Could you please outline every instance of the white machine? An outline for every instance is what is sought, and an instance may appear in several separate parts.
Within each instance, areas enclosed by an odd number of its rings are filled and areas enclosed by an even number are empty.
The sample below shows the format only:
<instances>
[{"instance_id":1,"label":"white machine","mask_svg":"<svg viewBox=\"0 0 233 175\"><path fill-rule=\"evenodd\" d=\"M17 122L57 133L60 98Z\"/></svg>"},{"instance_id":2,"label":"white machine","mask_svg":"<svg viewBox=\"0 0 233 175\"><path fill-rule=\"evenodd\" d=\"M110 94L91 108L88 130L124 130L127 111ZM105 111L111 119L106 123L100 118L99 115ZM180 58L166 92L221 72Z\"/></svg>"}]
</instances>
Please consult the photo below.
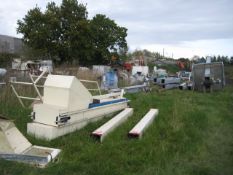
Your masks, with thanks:
<instances>
[{"instance_id":1,"label":"white machine","mask_svg":"<svg viewBox=\"0 0 233 175\"><path fill-rule=\"evenodd\" d=\"M74 76L52 75L48 75L44 85L44 95L42 98L42 103L34 105L32 115L33 122L27 125L27 133L36 136L34 137L50 140L74 131L83 127L88 123L99 119L106 115L110 114L114 112L119 111L127 107L128 100L125 98L123 98L123 92L106 94L105 95L93 96L90 93L78 79Z\"/></svg>"}]
</instances>

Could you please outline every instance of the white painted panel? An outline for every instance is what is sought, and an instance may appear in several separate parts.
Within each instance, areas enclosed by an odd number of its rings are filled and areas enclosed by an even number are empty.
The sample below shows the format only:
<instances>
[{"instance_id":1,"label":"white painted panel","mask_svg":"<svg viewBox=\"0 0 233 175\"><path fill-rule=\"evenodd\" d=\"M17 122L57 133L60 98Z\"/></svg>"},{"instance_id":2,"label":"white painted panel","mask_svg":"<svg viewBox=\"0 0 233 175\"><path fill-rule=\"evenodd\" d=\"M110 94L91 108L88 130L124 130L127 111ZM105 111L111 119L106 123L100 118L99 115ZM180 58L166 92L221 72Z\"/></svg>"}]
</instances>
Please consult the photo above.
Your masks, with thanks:
<instances>
[{"instance_id":1,"label":"white painted panel","mask_svg":"<svg viewBox=\"0 0 233 175\"><path fill-rule=\"evenodd\" d=\"M27 133L38 138L47 140L51 140L60 136L73 132L82 128L88 124L88 123L97 121L97 120L101 119L105 116L110 114L121 110L126 108L127 106L127 102L120 102L120 103L103 106L94 108L75 114L71 116L71 118L66 125L62 126L59 127L40 123L35 122L27 124ZM55 122L55 117L57 116L53 116Z\"/></svg>"},{"instance_id":2,"label":"white painted panel","mask_svg":"<svg viewBox=\"0 0 233 175\"><path fill-rule=\"evenodd\" d=\"M13 127L5 131L5 134L8 141L11 147L14 151L14 153L19 154L26 150L27 149L32 146L30 142L22 135L16 127Z\"/></svg>"},{"instance_id":3,"label":"white painted panel","mask_svg":"<svg viewBox=\"0 0 233 175\"><path fill-rule=\"evenodd\" d=\"M92 100L92 96L90 93L84 86L77 78L73 76L53 75L49 75L45 82L44 89L44 95L43 100L44 98L44 104L45 104L64 107L70 110L78 110L87 109L90 102L91 104Z\"/></svg>"},{"instance_id":4,"label":"white painted panel","mask_svg":"<svg viewBox=\"0 0 233 175\"><path fill-rule=\"evenodd\" d=\"M54 105L62 107L67 108L69 104L69 93L68 89L59 88L51 87L45 87L44 90L44 104L50 105Z\"/></svg>"},{"instance_id":5,"label":"white painted panel","mask_svg":"<svg viewBox=\"0 0 233 175\"><path fill-rule=\"evenodd\" d=\"M97 129L93 132L92 131L92 135L96 136L96 137L100 138L101 143L102 141L106 135L112 131L123 122L130 116L133 114L133 108L127 108L121 112L113 118L99 128Z\"/></svg>"},{"instance_id":6,"label":"white painted panel","mask_svg":"<svg viewBox=\"0 0 233 175\"><path fill-rule=\"evenodd\" d=\"M56 121L56 117L58 117L60 113L64 111L64 112L68 110L65 108L60 107L51 105L43 104L35 104L33 108L35 108L32 110L36 113L35 114L34 122L43 123L43 124L57 126Z\"/></svg>"},{"instance_id":7,"label":"white painted panel","mask_svg":"<svg viewBox=\"0 0 233 175\"><path fill-rule=\"evenodd\" d=\"M0 148L3 148L3 150L0 150L0 157L5 159L8 160L13 160L32 164L41 167L43 167L47 165L47 163L55 159L61 151L60 149L51 148L38 146L32 146L32 145L15 126L13 122L8 120L2 119L0 119ZM41 160L44 156L47 160L45 161L41 161Z\"/></svg>"},{"instance_id":8,"label":"white painted panel","mask_svg":"<svg viewBox=\"0 0 233 175\"><path fill-rule=\"evenodd\" d=\"M158 114L158 109L150 109L150 111L141 119L129 133L129 136L136 137L141 137L145 129L152 123L154 119Z\"/></svg>"},{"instance_id":9,"label":"white painted panel","mask_svg":"<svg viewBox=\"0 0 233 175\"><path fill-rule=\"evenodd\" d=\"M66 89L70 88L71 85L73 81L73 79L76 77L72 76L57 75L53 75L49 74L45 82L44 86L47 87L53 87L64 88L68 88Z\"/></svg>"}]
</instances>

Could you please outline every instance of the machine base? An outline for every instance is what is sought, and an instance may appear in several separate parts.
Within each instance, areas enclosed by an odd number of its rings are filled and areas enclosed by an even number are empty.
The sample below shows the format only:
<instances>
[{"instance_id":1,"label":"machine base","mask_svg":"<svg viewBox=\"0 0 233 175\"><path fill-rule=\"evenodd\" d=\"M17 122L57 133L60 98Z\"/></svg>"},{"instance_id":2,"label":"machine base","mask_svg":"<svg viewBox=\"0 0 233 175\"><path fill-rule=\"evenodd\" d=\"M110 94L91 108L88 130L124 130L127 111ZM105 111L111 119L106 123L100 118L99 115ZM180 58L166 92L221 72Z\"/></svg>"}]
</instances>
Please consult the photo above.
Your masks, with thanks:
<instances>
[{"instance_id":1,"label":"machine base","mask_svg":"<svg viewBox=\"0 0 233 175\"><path fill-rule=\"evenodd\" d=\"M64 124L66 125L58 126L53 126L35 122L29 123L27 125L27 133L38 138L47 140L51 140L56 138L62 136L80 129L87 125L88 123L97 121L98 120L108 115L126 108L127 106L127 101L116 104L112 104L104 106L97 107L83 112L84 119L75 122L69 123ZM73 118L75 118L75 113L72 117ZM81 114L79 113L77 114L76 115L78 116Z\"/></svg>"}]
</instances>

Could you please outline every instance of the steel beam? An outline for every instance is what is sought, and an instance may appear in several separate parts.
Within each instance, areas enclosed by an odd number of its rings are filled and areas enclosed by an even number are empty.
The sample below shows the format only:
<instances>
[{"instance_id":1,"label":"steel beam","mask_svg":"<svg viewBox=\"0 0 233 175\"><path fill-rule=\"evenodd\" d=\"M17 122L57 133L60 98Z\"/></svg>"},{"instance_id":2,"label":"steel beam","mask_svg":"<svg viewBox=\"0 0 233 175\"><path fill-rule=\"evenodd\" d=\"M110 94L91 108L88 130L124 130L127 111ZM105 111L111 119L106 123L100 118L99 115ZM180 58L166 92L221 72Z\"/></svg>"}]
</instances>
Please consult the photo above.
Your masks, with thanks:
<instances>
[{"instance_id":1,"label":"steel beam","mask_svg":"<svg viewBox=\"0 0 233 175\"><path fill-rule=\"evenodd\" d=\"M132 137L141 138L143 133L150 124L152 124L153 121L158 114L159 113L158 109L150 109L150 111L140 120L128 134L129 137Z\"/></svg>"},{"instance_id":2,"label":"steel beam","mask_svg":"<svg viewBox=\"0 0 233 175\"><path fill-rule=\"evenodd\" d=\"M122 123L129 117L133 114L133 108L127 108L125 109L120 113L103 125L97 129L93 132L92 131L92 135L96 138L99 139L99 140L101 143L106 136L108 134L112 131Z\"/></svg>"}]
</instances>

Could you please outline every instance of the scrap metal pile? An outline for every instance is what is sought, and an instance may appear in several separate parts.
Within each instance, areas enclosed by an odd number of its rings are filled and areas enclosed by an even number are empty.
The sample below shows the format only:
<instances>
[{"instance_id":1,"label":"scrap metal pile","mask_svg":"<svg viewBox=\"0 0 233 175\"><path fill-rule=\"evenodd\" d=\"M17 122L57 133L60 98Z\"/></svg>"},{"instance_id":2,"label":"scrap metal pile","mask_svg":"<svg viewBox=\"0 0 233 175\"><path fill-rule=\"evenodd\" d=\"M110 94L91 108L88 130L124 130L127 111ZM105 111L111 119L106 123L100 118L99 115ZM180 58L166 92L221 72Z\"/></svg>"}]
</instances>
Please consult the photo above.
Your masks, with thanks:
<instances>
[{"instance_id":1,"label":"scrap metal pile","mask_svg":"<svg viewBox=\"0 0 233 175\"><path fill-rule=\"evenodd\" d=\"M166 72L166 70L154 69L154 83L158 85L163 88L168 89L175 88L179 87L179 89L184 90L186 89L206 92L207 91L211 92L214 90L221 90L225 85L225 83L224 66L222 62L211 62L211 58L207 57L206 63L201 63L193 64L192 67L192 72L184 71L180 71L177 76L169 76Z\"/></svg>"}]
</instances>

